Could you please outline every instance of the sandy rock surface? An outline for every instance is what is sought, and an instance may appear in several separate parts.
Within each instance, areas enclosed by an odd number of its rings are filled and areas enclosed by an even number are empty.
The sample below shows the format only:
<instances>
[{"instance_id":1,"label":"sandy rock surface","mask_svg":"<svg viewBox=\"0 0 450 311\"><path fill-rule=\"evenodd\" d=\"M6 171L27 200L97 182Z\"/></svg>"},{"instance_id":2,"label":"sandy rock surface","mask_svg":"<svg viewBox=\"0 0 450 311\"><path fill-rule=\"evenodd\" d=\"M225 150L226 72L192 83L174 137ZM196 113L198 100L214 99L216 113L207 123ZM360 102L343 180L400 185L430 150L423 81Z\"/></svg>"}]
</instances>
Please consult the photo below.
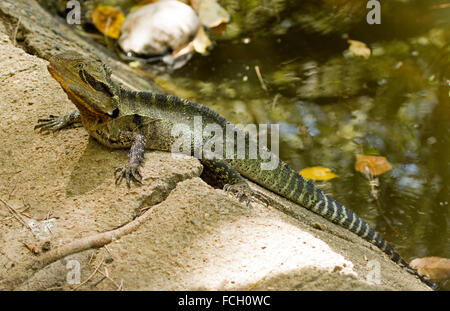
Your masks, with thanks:
<instances>
[{"instance_id":1,"label":"sandy rock surface","mask_svg":"<svg viewBox=\"0 0 450 311\"><path fill-rule=\"evenodd\" d=\"M32 130L38 119L53 114L69 113L75 108L58 84L46 71L47 57L52 53L25 48L14 40L15 27L13 16L23 14L25 2L8 0L0 3L0 195L0 290L68 290L72 289L95 290L226 290L230 289L249 290L427 290L426 286L392 262L377 249L353 234L290 202L252 185L275 201L269 207L255 202L250 209L222 190L212 188L200 178L202 167L198 160L191 158L174 159L169 153L147 151L143 171L144 181L142 186L134 185L128 190L125 184L114 186L113 170L127 161L127 150L112 151L91 140L83 128L74 128L48 135ZM38 30L49 17L32 1L27 1L27 9L33 9L36 16L42 14L40 23L33 26ZM38 40L43 47L51 45L42 33L29 31L25 40ZM69 245L85 245L67 256L56 256ZM94 237L109 236L111 241L100 247ZM26 32L27 16L23 16L19 33ZM123 229L139 223L125 234ZM81 284L76 284L78 271Z\"/></svg>"}]
</instances>

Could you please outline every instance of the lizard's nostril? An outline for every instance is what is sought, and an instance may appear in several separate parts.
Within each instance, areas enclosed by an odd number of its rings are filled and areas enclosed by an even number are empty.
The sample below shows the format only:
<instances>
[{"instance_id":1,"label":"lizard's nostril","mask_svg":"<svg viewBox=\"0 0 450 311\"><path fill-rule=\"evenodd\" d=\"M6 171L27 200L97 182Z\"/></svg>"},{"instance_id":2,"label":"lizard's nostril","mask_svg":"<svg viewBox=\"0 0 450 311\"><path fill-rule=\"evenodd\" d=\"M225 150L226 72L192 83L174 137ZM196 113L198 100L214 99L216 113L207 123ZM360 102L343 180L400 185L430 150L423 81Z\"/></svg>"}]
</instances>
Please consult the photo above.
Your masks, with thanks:
<instances>
[{"instance_id":1,"label":"lizard's nostril","mask_svg":"<svg viewBox=\"0 0 450 311\"><path fill-rule=\"evenodd\" d=\"M108 115L112 117L113 118L114 118L118 117L119 113L119 108L115 108L114 110L108 113Z\"/></svg>"}]
</instances>

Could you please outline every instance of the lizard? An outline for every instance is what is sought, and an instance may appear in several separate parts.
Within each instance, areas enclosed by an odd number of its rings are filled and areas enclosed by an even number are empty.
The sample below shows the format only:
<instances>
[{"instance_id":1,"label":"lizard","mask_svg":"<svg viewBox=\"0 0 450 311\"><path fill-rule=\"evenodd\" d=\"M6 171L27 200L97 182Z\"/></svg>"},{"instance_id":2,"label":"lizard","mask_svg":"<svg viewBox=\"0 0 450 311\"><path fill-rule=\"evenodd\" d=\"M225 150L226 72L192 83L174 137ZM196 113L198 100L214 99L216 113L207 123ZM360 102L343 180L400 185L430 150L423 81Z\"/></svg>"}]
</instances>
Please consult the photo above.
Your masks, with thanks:
<instances>
[{"instance_id":1,"label":"lizard","mask_svg":"<svg viewBox=\"0 0 450 311\"><path fill-rule=\"evenodd\" d=\"M111 79L112 70L100 60L88 57L74 51L69 51L52 56L47 67L51 75L61 86L78 110L64 116L51 115L47 118L39 119L35 128L45 133L59 130L80 122L90 135L102 144L110 148L129 149L128 164L115 170L115 183L125 179L129 187L131 180L142 184L140 169L144 160L144 154L146 149L172 152L176 140L171 129L178 124L187 124L191 130L194 118L199 116L209 124L216 124L222 129L229 127L239 135L243 135L248 146L257 139L236 127L219 114L205 106L171 95L159 94L151 92L129 90ZM197 156L202 164L206 173L217 181L225 191L232 193L241 201L246 200L248 206L251 200L258 199L267 203L267 199L256 191L252 190L244 177L281 196L306 208L332 222L354 233L380 249L394 262L416 276L430 287L435 288L434 284L414 269L396 252L392 246L363 219L319 189L311 180L307 180L264 146L262 151L270 154L271 159L277 159L275 168L266 170L261 169L261 164L267 162L267 157L263 158L260 152L255 159L249 156L249 151L245 149L245 157L237 157L236 142L232 147L232 156L225 159L215 156ZM200 132L200 136L193 131L194 135L186 136L191 152L195 153L195 141L205 143L208 138Z\"/></svg>"}]
</instances>

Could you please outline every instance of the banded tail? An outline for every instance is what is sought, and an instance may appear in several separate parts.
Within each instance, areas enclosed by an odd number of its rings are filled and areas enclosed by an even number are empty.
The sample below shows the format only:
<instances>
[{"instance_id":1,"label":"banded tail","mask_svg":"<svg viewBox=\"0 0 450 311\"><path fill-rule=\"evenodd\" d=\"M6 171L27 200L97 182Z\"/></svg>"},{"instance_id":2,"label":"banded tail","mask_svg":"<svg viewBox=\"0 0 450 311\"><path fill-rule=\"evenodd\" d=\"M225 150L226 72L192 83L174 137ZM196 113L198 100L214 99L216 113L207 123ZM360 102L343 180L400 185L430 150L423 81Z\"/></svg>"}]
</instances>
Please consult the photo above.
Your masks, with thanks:
<instances>
[{"instance_id":1,"label":"banded tail","mask_svg":"<svg viewBox=\"0 0 450 311\"><path fill-rule=\"evenodd\" d=\"M296 203L301 205L346 229L350 230L370 243L376 246L391 258L392 261L407 269L407 271L417 276L423 282L431 288L435 289L436 285L428 281L425 277L409 266L393 248L390 244L385 241L367 222L319 189L309 180L305 180L302 176L292 169L285 163L280 161L278 166L275 170L269 171L260 171L261 178L253 178L255 182Z\"/></svg>"}]
</instances>

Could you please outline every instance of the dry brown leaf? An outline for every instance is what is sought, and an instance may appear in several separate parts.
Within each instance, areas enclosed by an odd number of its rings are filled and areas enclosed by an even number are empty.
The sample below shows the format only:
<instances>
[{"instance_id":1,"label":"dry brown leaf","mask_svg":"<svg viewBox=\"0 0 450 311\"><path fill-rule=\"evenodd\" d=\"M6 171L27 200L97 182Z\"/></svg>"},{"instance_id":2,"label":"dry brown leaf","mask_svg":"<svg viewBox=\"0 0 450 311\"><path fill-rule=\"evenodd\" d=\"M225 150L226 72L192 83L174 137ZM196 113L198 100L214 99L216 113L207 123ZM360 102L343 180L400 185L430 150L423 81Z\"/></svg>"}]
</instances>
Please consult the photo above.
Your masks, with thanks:
<instances>
[{"instance_id":1,"label":"dry brown leaf","mask_svg":"<svg viewBox=\"0 0 450 311\"><path fill-rule=\"evenodd\" d=\"M357 155L355 166L355 170L361 172L365 174L369 173L374 176L380 175L392 169L392 166L385 157L379 156Z\"/></svg>"},{"instance_id":2,"label":"dry brown leaf","mask_svg":"<svg viewBox=\"0 0 450 311\"><path fill-rule=\"evenodd\" d=\"M333 173L329 168L323 167L309 167L311 168L306 168L299 171L300 175L307 179L322 180L329 180L338 177L338 175Z\"/></svg>"},{"instance_id":3,"label":"dry brown leaf","mask_svg":"<svg viewBox=\"0 0 450 311\"><path fill-rule=\"evenodd\" d=\"M371 52L370 48L367 47L365 43L358 41L349 39L349 40L346 41L350 44L349 48L350 52L351 52L355 55L361 56L368 60L369 56L370 58Z\"/></svg>"},{"instance_id":4,"label":"dry brown leaf","mask_svg":"<svg viewBox=\"0 0 450 311\"><path fill-rule=\"evenodd\" d=\"M116 39L118 39L120 34L120 30L125 20L125 17L122 11L113 7L109 6L102 5L98 5L91 15L93 22L95 26L100 32L109 37Z\"/></svg>"},{"instance_id":5,"label":"dry brown leaf","mask_svg":"<svg viewBox=\"0 0 450 311\"><path fill-rule=\"evenodd\" d=\"M430 279L437 280L445 279L450 277L450 259L437 257L425 257L423 258L417 258L411 261L410 266L418 270L419 273L429 276Z\"/></svg>"}]
</instances>

